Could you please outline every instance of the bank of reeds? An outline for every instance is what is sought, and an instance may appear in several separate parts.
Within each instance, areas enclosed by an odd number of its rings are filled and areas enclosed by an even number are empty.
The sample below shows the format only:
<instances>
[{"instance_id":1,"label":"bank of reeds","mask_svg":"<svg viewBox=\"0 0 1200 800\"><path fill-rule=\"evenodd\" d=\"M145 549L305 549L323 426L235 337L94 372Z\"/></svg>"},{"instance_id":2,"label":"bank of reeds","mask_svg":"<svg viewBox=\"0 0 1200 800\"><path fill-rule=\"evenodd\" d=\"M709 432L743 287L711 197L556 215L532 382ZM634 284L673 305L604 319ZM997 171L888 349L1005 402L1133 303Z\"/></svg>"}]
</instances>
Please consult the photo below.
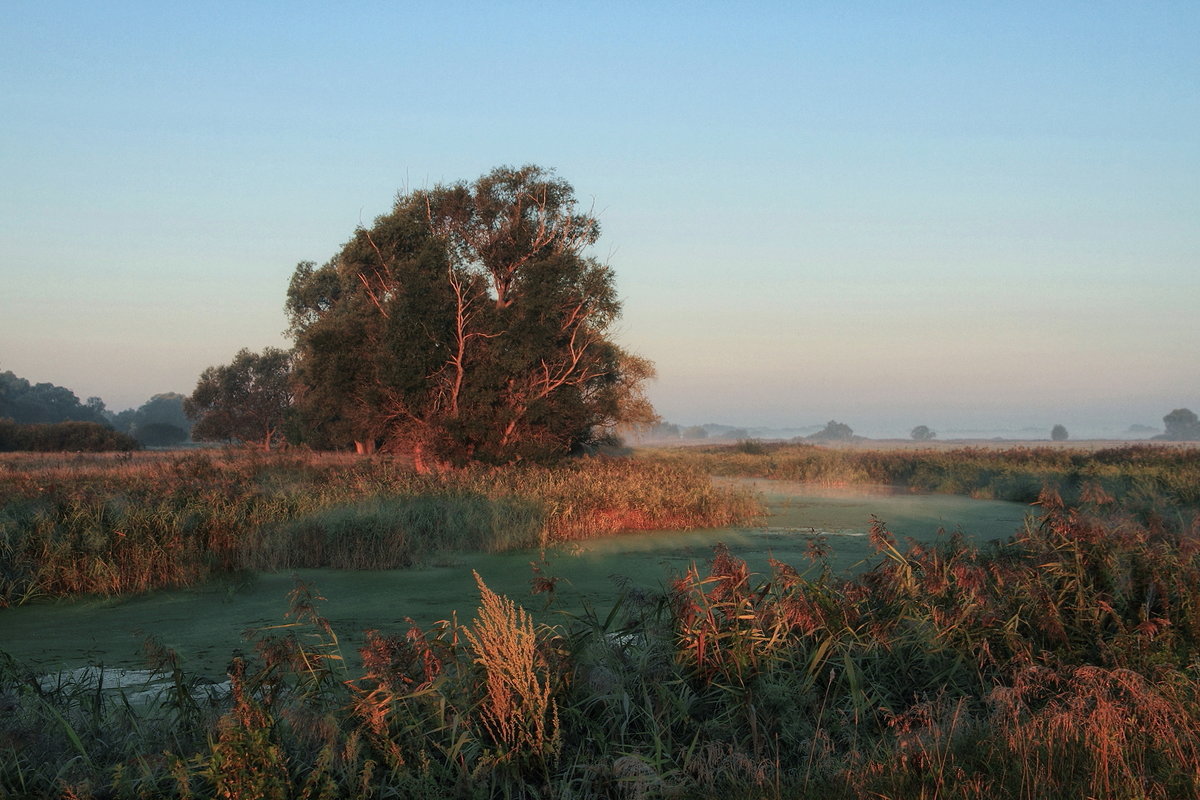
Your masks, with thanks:
<instances>
[{"instance_id":1,"label":"bank of reeds","mask_svg":"<svg viewBox=\"0 0 1200 800\"><path fill-rule=\"evenodd\" d=\"M967 495L972 497L1032 503L1046 487L1070 501L1077 500L1083 486L1098 486L1112 496L1120 497L1125 505L1149 511L1178 507L1200 508L1200 448L1139 444L1094 450L1059 447L944 447L921 449L846 449L807 444L750 441L727 445L657 448L640 451L640 456L663 464L687 465L715 475L767 478L833 486L888 485L923 492Z\"/></svg>"},{"instance_id":2,"label":"bank of reeds","mask_svg":"<svg viewBox=\"0 0 1200 800\"><path fill-rule=\"evenodd\" d=\"M517 605L481 586L481 610L469 624L450 620L426 630L372 632L362 650L362 672L351 676L313 589L298 586L287 626L256 636L255 655L230 666L231 688L215 701L199 700L179 669L162 698L144 707L94 687L44 686L10 663L0 670L0 794L12 797L518 797L939 798L1194 798L1200 790L1200 522L1179 526L1140 521L1094 485L1075 506L1043 493L1044 515L1006 541L977 550L957 536L924 547L895 541L882 521L871 532L882 563L856 579L834 578L815 546L810 564L773 564L770 575L753 575L736 555L718 547L710 564L678 576L660 595L631 591L611 613L575 618L555 627L535 627Z\"/></svg>"},{"instance_id":3,"label":"bank of reeds","mask_svg":"<svg viewBox=\"0 0 1200 800\"><path fill-rule=\"evenodd\" d=\"M316 566L365 569L401 567L441 550L498 550L537 546L624 530L719 526L752 515L758 508L749 493L714 488L706 475L692 468L607 458L583 458L552 467L516 467L418 475L404 465L382 458L210 451L182 455L138 454L123 456L16 456L0 460L0 606L22 603L34 597L85 594L122 594L197 583L219 572Z\"/></svg>"}]
</instances>

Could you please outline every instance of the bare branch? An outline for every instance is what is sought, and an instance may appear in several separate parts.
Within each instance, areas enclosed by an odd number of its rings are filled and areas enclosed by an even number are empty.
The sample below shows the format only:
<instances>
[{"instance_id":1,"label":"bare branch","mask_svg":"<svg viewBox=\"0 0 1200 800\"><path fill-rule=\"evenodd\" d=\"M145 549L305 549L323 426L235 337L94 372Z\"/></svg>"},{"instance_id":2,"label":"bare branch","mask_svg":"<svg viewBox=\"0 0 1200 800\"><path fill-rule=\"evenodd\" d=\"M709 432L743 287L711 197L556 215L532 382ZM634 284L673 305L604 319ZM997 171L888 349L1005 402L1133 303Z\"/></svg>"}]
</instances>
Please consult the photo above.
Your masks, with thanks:
<instances>
[{"instance_id":1,"label":"bare branch","mask_svg":"<svg viewBox=\"0 0 1200 800\"><path fill-rule=\"evenodd\" d=\"M362 273L358 273L358 277L362 283L371 301L384 317L390 319L388 312L384 309L375 293L368 282L366 278Z\"/></svg>"}]
</instances>

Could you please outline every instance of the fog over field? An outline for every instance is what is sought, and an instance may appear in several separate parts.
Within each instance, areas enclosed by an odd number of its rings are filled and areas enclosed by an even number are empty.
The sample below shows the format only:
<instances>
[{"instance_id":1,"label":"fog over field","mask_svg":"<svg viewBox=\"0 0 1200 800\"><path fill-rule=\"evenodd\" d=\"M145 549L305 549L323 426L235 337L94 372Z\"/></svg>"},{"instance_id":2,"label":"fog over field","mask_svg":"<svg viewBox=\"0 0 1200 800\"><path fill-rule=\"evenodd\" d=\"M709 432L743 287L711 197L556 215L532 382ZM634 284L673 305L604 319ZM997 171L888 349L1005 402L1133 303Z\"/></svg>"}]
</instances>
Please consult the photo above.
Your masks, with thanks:
<instances>
[{"instance_id":1,"label":"fog over field","mask_svg":"<svg viewBox=\"0 0 1200 800\"><path fill-rule=\"evenodd\" d=\"M1063 424L1068 430L1071 439L1130 441L1145 440L1164 432L1161 419L1153 419L1146 423L1114 424L1110 419L1080 417L1039 415L1035 412L996 416L988 426L976 418L963 417L956 426L953 414L942 411L930 415L906 417L834 414L833 418L850 426L855 435L873 439L909 439L914 427L924 424L935 432L937 440L967 440L1000 439L1026 441L1049 440L1054 424ZM751 418L750 414L739 415L735 411L727 418L735 422L711 420L693 421L691 417L682 417L680 424L688 426L711 424L746 431L752 438L785 439L809 436L821 430L826 424L812 422L771 425L739 424L737 420ZM719 438L719 430L710 434Z\"/></svg>"}]
</instances>

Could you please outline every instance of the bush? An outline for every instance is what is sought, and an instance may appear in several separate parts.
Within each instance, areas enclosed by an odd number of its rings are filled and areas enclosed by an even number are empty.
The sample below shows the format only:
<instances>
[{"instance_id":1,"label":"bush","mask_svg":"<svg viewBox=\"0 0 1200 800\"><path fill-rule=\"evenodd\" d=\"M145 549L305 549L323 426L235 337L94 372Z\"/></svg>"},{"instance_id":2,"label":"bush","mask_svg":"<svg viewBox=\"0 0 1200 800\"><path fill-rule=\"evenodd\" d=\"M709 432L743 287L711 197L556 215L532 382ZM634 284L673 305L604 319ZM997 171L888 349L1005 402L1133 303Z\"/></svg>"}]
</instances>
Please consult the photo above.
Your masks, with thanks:
<instances>
[{"instance_id":1,"label":"bush","mask_svg":"<svg viewBox=\"0 0 1200 800\"><path fill-rule=\"evenodd\" d=\"M825 428L809 436L808 439L831 441L848 441L854 439L854 434L851 427L843 423L832 420L826 424Z\"/></svg>"},{"instance_id":2,"label":"bush","mask_svg":"<svg viewBox=\"0 0 1200 800\"><path fill-rule=\"evenodd\" d=\"M0 451L75 452L129 451L139 449L140 445L135 439L98 423L73 421L45 424L19 424L4 418L0 423Z\"/></svg>"},{"instance_id":3,"label":"bush","mask_svg":"<svg viewBox=\"0 0 1200 800\"><path fill-rule=\"evenodd\" d=\"M918 425L911 431L911 439L918 441L928 441L934 439L937 435L935 431L924 425Z\"/></svg>"}]
</instances>

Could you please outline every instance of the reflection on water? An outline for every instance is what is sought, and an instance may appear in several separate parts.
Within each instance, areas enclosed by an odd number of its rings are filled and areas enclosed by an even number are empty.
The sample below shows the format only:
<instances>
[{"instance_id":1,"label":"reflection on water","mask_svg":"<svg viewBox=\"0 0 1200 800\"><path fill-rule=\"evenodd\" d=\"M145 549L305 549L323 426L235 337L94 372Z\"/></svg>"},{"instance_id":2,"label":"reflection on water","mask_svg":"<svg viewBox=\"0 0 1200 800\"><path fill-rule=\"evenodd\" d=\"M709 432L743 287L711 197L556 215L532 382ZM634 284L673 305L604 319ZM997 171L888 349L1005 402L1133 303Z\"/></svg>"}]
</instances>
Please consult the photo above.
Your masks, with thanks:
<instances>
[{"instance_id":1,"label":"reflection on water","mask_svg":"<svg viewBox=\"0 0 1200 800\"><path fill-rule=\"evenodd\" d=\"M538 613L543 621L556 622L555 609L579 611L586 602L606 612L626 584L657 588L695 562L702 567L720 541L762 573L770 557L804 569L810 541L820 534L832 550L831 567L842 574L864 569L875 560L865 535L872 515L880 519L900 539L933 540L940 530L958 530L979 541L1009 536L1022 525L1030 509L1022 504L939 495L916 495L882 491L841 491L780 482L751 480L741 482L760 492L770 513L746 526L716 530L630 533L538 551L491 554L454 554L418 569L373 572L298 570L299 577L312 583L326 599L318 608L330 619L350 656L364 629L404 630L408 616L424 626L457 612L464 622L474 616L477 594L471 570L477 570L490 587L537 612L545 607L545 596L530 595L531 565L536 563L545 575L559 578L554 609ZM248 650L242 631L282 624L294 578L290 572L219 580L197 589L164 591L127 599L91 599L48 603L0 611L4 649L23 662L46 669L103 663L109 666L140 666L141 642L151 633L183 655L187 669L219 678L236 649Z\"/></svg>"}]
</instances>

